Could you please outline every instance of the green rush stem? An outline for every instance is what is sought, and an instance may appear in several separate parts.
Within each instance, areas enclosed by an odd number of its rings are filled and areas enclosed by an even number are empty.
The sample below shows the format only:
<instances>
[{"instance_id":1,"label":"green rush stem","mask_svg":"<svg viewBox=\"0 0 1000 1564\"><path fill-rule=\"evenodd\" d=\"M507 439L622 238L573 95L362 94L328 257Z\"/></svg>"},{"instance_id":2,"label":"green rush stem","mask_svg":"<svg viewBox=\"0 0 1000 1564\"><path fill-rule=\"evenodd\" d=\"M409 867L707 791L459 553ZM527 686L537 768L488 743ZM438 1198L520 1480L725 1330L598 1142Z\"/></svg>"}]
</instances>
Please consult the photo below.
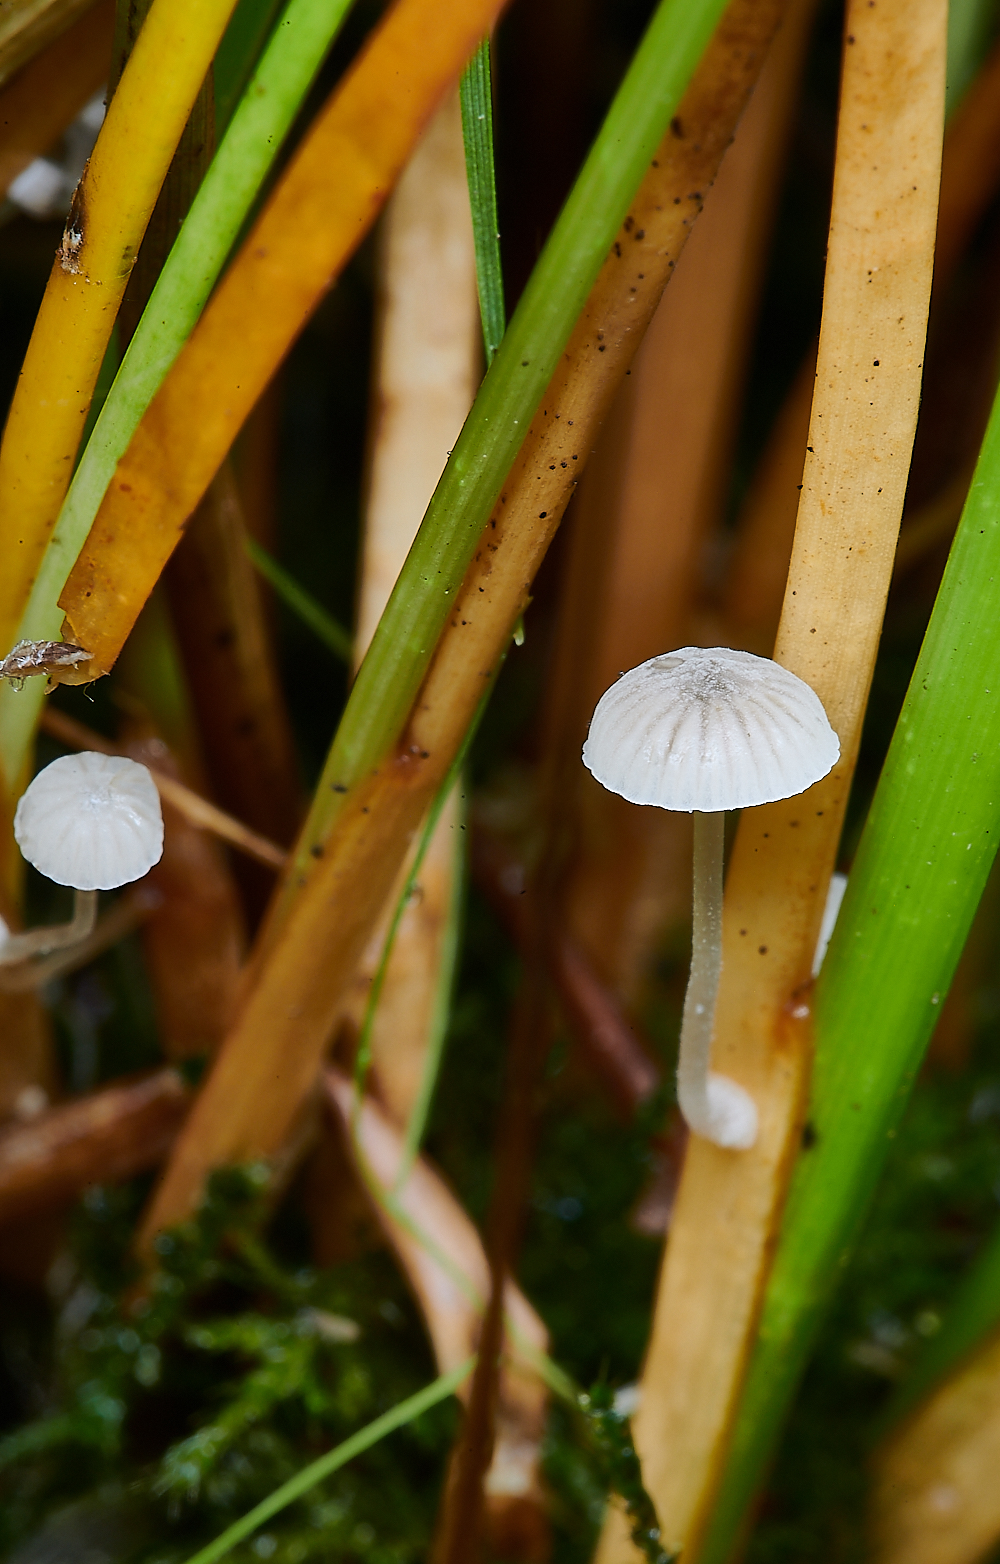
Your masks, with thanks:
<instances>
[{"instance_id":1,"label":"green rush stem","mask_svg":"<svg viewBox=\"0 0 1000 1564\"><path fill-rule=\"evenodd\" d=\"M454 1393L475 1367L474 1355L453 1370L441 1376L423 1389L394 1407L309 1465L282 1485L245 1515L231 1525L217 1538L188 1560L186 1564L213 1564L261 1525L352 1459Z\"/></svg>"},{"instance_id":2,"label":"green rush stem","mask_svg":"<svg viewBox=\"0 0 1000 1564\"><path fill-rule=\"evenodd\" d=\"M398 739L491 510L549 384L561 354L649 164L723 10L725 0L661 0L538 261L455 446L356 679L296 851L291 877L307 879L313 864L311 848L324 841L343 800L342 794L369 773Z\"/></svg>"},{"instance_id":3,"label":"green rush stem","mask_svg":"<svg viewBox=\"0 0 1000 1564\"><path fill-rule=\"evenodd\" d=\"M955 969L1000 840L1000 402L997 398L938 596L856 857L815 996L816 1055L810 1119L817 1135L796 1169L724 1480L700 1564L728 1561L745 1515L764 1474L838 1278L842 1275Z\"/></svg>"},{"instance_id":4,"label":"green rush stem","mask_svg":"<svg viewBox=\"0 0 1000 1564\"><path fill-rule=\"evenodd\" d=\"M374 1023L389 963L402 918L415 889L420 871L436 826L450 791L457 781L458 765L454 761L427 814L412 866L396 903L375 974L370 988L358 1041L354 1065L354 1083L356 1091L355 1114L360 1110L360 1103L372 1057L371 1040ZM468 739L462 750L463 758L467 749Z\"/></svg>"},{"instance_id":5,"label":"green rush stem","mask_svg":"<svg viewBox=\"0 0 1000 1564\"><path fill-rule=\"evenodd\" d=\"M350 6L351 0L289 0L244 94L167 259L83 453L43 559L15 640L58 639L63 621L58 599L97 513L110 480L141 419L190 334L268 172ZM0 752L8 782L13 785L21 774L41 708L44 681L36 681L18 698L5 688L0 691Z\"/></svg>"},{"instance_id":6,"label":"green rush stem","mask_svg":"<svg viewBox=\"0 0 1000 1564\"><path fill-rule=\"evenodd\" d=\"M352 657L352 635L254 539L248 536L244 539L246 550L256 570L271 586L282 601L327 647L339 660L349 665Z\"/></svg>"},{"instance_id":7,"label":"green rush stem","mask_svg":"<svg viewBox=\"0 0 1000 1564\"><path fill-rule=\"evenodd\" d=\"M473 229L478 292L487 370L492 363L504 333L506 320L497 210L492 115L492 85L489 37L483 40L461 78L460 97L464 147Z\"/></svg>"}]
</instances>

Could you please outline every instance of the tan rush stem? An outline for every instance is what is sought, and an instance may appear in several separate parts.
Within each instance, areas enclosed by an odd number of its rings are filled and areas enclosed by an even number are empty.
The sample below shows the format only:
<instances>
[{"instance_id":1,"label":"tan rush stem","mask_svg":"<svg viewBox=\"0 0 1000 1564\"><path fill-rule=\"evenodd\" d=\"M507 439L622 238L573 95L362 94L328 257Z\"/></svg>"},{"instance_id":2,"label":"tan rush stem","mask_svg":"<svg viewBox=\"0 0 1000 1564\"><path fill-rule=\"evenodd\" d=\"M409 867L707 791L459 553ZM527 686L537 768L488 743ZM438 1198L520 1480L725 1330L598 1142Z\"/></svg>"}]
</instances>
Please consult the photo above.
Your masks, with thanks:
<instances>
[{"instance_id":1,"label":"tan rush stem","mask_svg":"<svg viewBox=\"0 0 1000 1564\"><path fill-rule=\"evenodd\" d=\"M94 928L97 910L97 891L76 889L74 893L73 917L68 922L15 934L8 934L0 942L0 965L6 966L71 946L87 938Z\"/></svg>"},{"instance_id":2,"label":"tan rush stem","mask_svg":"<svg viewBox=\"0 0 1000 1564\"><path fill-rule=\"evenodd\" d=\"M755 1104L742 1087L727 1077L709 1073L717 994L721 970L723 883L724 812L694 813L692 961L683 1012L677 1075L678 1101L690 1129L720 1146L732 1149L748 1149L756 1140L758 1115Z\"/></svg>"}]
</instances>

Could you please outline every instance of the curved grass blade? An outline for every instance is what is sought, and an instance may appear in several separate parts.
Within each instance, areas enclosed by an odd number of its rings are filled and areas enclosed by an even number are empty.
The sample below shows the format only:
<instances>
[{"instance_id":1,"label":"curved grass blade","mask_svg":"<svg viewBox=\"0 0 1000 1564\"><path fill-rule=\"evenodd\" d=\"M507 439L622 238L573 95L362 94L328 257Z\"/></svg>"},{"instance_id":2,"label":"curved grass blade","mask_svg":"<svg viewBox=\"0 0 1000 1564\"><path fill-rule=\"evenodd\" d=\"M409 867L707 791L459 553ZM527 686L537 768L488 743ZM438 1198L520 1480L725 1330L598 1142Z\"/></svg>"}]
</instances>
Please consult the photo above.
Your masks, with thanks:
<instances>
[{"instance_id":1,"label":"curved grass blade","mask_svg":"<svg viewBox=\"0 0 1000 1564\"><path fill-rule=\"evenodd\" d=\"M454 1393L474 1367L476 1360L472 1357L388 1411L299 1472L227 1529L217 1538L188 1560L186 1564L213 1564L265 1522L358 1455Z\"/></svg>"}]
</instances>

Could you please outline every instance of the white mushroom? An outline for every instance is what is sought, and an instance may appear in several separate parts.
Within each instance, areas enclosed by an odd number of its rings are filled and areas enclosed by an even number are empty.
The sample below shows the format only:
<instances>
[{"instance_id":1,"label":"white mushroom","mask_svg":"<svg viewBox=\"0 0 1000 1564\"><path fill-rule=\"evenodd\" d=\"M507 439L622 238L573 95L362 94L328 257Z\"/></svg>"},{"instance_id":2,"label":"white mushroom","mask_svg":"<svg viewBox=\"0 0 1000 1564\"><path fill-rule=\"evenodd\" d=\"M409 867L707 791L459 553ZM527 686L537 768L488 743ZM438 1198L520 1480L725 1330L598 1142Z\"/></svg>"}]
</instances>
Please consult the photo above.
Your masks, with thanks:
<instances>
[{"instance_id":1,"label":"white mushroom","mask_svg":"<svg viewBox=\"0 0 1000 1564\"><path fill-rule=\"evenodd\" d=\"M0 945L0 963L6 964L72 944L87 937L94 925L98 891L116 888L140 878L161 858L163 844L163 825L158 792L148 768L126 758L88 752L59 758L39 772L20 799L14 818L14 835L25 858L52 881L75 888L74 913L70 923L9 936Z\"/></svg>"},{"instance_id":2,"label":"white mushroom","mask_svg":"<svg viewBox=\"0 0 1000 1564\"><path fill-rule=\"evenodd\" d=\"M709 1070L721 957L724 810L761 805L798 794L825 776L840 757L839 741L815 692L802 680L771 660L729 649L688 647L651 659L622 676L598 702L583 751L584 762L599 782L632 802L694 814L694 911L691 971L684 1007L678 1066L678 1102L691 1129L721 1146L744 1150L756 1140L758 1114L751 1097L737 1082Z\"/></svg>"}]
</instances>

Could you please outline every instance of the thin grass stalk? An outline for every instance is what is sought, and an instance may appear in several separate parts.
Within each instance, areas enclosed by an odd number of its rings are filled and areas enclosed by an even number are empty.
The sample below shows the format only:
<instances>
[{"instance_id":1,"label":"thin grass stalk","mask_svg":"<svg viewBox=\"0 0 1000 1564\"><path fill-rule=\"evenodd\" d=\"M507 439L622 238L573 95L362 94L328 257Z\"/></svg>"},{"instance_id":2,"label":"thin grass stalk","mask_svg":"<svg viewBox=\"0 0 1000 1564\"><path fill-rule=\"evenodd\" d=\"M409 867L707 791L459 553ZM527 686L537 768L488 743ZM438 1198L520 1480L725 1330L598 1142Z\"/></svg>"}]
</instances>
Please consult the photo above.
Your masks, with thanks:
<instances>
[{"instance_id":1,"label":"thin grass stalk","mask_svg":"<svg viewBox=\"0 0 1000 1564\"><path fill-rule=\"evenodd\" d=\"M186 1564L214 1564L266 1521L309 1491L324 1479L388 1435L456 1392L473 1368L475 1359L471 1358L417 1393L401 1402L333 1449L311 1463L230 1526L216 1539L188 1560Z\"/></svg>"},{"instance_id":2,"label":"thin grass stalk","mask_svg":"<svg viewBox=\"0 0 1000 1564\"><path fill-rule=\"evenodd\" d=\"M403 1150L398 1178L400 1183L405 1181L420 1151L429 1118L447 1036L457 975L463 912L465 908L463 865L456 849L465 828L464 796L460 779L451 800L452 860L449 866L449 896L438 950L430 1014L425 1036L421 1071L406 1123Z\"/></svg>"},{"instance_id":3,"label":"thin grass stalk","mask_svg":"<svg viewBox=\"0 0 1000 1564\"><path fill-rule=\"evenodd\" d=\"M113 99L77 192L35 325L0 446L0 542L6 563L0 587L0 643L7 648L12 642L68 486L86 414L126 283L160 188L235 0L155 0ZM22 756L3 754L8 788L20 772ZM164 58L171 61L169 73L162 70Z\"/></svg>"},{"instance_id":4,"label":"thin grass stalk","mask_svg":"<svg viewBox=\"0 0 1000 1564\"><path fill-rule=\"evenodd\" d=\"M63 483L48 523L55 523L51 542L41 558L36 547L32 568L38 575L24 582L10 601L17 626L10 639L56 639L63 619L57 602L120 458L149 404L195 324L262 183L348 9L348 0L290 0L171 250L93 430L69 489ZM14 699L8 686L0 689L0 745L9 778L20 773L45 691L30 684ZM0 449L0 496L3 492L3 453ZM74 433L73 456L82 427Z\"/></svg>"},{"instance_id":5,"label":"thin grass stalk","mask_svg":"<svg viewBox=\"0 0 1000 1564\"><path fill-rule=\"evenodd\" d=\"M801 1160L790 1195L707 1559L723 1561L761 1477L825 1308L861 1220L964 943L995 854L1000 830L997 764L1000 706L993 670L1000 655L1000 635L992 585L1000 573L1000 402L993 411L958 533L849 880L843 908L821 974L815 1002L816 1059L810 1116L817 1142Z\"/></svg>"},{"instance_id":6,"label":"thin grass stalk","mask_svg":"<svg viewBox=\"0 0 1000 1564\"><path fill-rule=\"evenodd\" d=\"M461 78L460 91L462 126L475 247L476 271L486 366L490 367L504 333L506 320L496 196L493 139L491 54L489 38L485 38Z\"/></svg>"},{"instance_id":7,"label":"thin grass stalk","mask_svg":"<svg viewBox=\"0 0 1000 1564\"><path fill-rule=\"evenodd\" d=\"M668 1548L700 1560L752 1341L787 1183L801 1137L809 1070L806 989L837 846L882 624L916 424L936 222L943 114L946 7L940 0L914 0L889 10L854 0L847 13L836 161L818 369L795 539L775 657L815 689L841 742L841 759L827 778L799 797L743 813L729 869L724 914L723 969L712 1063L751 1093L760 1114L760 1133L753 1149L736 1155L691 1137L660 1280L634 1436ZM604 1562L630 1556L609 1532Z\"/></svg>"},{"instance_id":8,"label":"thin grass stalk","mask_svg":"<svg viewBox=\"0 0 1000 1564\"><path fill-rule=\"evenodd\" d=\"M10 184L34 159L48 150L107 78L110 59L114 19L114 0L101 0L31 62L0 92L0 196L5 195Z\"/></svg>"},{"instance_id":9,"label":"thin grass stalk","mask_svg":"<svg viewBox=\"0 0 1000 1564\"><path fill-rule=\"evenodd\" d=\"M585 460L608 402L623 378L687 235L700 198L692 196L717 169L757 73L780 10L741 0L729 10L680 108L689 135L665 137L563 358L557 375L487 528L482 546L463 584L410 723L394 755L346 799L336 830L308 856L320 873L301 877L283 928L266 930L256 952L257 975L245 1012L227 1042L197 1104L196 1123L178 1146L143 1225L141 1243L148 1244L156 1230L194 1209L207 1168L247 1155L248 1147L267 1155L280 1146L299 1104L310 1090L338 1005L392 885L397 868L488 687L577 478L574 461ZM291 1026L290 995L299 1009ZM276 1079L272 1060L283 1059Z\"/></svg>"}]
</instances>

